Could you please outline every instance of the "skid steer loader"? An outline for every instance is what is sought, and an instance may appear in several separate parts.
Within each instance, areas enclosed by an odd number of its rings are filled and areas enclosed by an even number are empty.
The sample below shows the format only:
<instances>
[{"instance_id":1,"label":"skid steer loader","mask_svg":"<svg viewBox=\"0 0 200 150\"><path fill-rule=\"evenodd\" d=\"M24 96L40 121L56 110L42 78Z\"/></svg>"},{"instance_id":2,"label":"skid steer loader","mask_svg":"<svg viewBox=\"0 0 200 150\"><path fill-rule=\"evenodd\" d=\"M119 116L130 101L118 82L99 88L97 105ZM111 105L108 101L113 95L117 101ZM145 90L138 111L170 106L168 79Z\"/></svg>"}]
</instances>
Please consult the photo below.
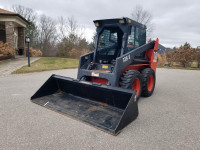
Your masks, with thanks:
<instances>
[{"instance_id":1,"label":"skid steer loader","mask_svg":"<svg viewBox=\"0 0 200 150\"><path fill-rule=\"evenodd\" d=\"M56 75L52 75L31 98L31 101L47 108L66 115L96 127L111 134L116 135L127 125L137 118L138 114L138 107L137 102L140 96L144 96L146 97L151 96L154 90L156 78L156 69L158 45L158 40L146 43L146 26L128 18L120 18L116 19L96 20L94 22L96 28L96 39L94 51L80 57L77 79Z\"/></svg>"}]
</instances>

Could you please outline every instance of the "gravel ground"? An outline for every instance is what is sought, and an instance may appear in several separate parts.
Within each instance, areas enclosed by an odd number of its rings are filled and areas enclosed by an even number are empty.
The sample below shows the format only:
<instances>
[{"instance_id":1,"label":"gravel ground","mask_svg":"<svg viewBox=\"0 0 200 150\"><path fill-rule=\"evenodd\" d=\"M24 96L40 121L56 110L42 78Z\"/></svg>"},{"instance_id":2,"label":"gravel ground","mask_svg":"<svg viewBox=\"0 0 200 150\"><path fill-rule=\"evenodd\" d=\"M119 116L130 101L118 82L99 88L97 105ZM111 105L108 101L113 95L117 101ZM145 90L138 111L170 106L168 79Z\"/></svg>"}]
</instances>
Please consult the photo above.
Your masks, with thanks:
<instances>
[{"instance_id":1,"label":"gravel ground","mask_svg":"<svg viewBox=\"0 0 200 150\"><path fill-rule=\"evenodd\" d=\"M168 149L183 149L187 150L200 148L200 84L200 71L160 69L157 70L157 82L154 94L149 98L141 98L139 102L139 115L137 119L129 125L117 136L113 136L80 122L54 112L31 102L30 98L35 92L49 77L52 73L76 78L77 70L75 69L68 69L66 70L52 71L19 75L0 76L0 149L5 150L15 149L26 150L33 150L40 149L44 150L49 149L57 149L83 150L94 149L107 150L112 149L117 150L150 149L155 150Z\"/></svg>"}]
</instances>

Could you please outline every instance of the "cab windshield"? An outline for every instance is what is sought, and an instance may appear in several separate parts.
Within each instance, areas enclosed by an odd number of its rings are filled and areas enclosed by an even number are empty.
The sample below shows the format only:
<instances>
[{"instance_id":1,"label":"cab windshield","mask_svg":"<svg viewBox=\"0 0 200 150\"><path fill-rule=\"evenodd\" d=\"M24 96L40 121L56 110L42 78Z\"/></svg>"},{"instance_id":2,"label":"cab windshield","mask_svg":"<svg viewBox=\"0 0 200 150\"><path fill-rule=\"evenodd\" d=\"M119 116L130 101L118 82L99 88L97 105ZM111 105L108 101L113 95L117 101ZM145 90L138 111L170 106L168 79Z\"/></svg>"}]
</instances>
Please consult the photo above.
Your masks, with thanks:
<instances>
[{"instance_id":1,"label":"cab windshield","mask_svg":"<svg viewBox=\"0 0 200 150\"><path fill-rule=\"evenodd\" d=\"M122 39L123 33L119 27L105 27L102 31L99 36L97 48L97 61L100 61L100 64L103 61L107 63L108 63L120 55L121 48L122 44Z\"/></svg>"}]
</instances>

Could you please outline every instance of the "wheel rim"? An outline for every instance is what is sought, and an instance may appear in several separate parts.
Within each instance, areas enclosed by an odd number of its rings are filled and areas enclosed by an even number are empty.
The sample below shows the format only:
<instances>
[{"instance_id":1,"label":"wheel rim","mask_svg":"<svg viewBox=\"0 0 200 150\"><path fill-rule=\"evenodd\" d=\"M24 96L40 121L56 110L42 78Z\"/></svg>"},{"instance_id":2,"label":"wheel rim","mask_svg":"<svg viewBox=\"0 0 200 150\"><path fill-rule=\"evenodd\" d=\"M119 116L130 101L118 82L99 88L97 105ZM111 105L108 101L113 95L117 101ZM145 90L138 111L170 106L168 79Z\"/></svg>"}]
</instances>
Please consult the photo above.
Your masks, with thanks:
<instances>
[{"instance_id":1,"label":"wheel rim","mask_svg":"<svg viewBox=\"0 0 200 150\"><path fill-rule=\"evenodd\" d=\"M154 78L152 74L149 76L148 83L148 90L149 92L152 91L152 90L154 86Z\"/></svg>"},{"instance_id":2,"label":"wheel rim","mask_svg":"<svg viewBox=\"0 0 200 150\"><path fill-rule=\"evenodd\" d=\"M140 92L140 82L139 78L136 78L133 82L133 84L132 89L137 91L136 94L136 96L138 96Z\"/></svg>"}]
</instances>

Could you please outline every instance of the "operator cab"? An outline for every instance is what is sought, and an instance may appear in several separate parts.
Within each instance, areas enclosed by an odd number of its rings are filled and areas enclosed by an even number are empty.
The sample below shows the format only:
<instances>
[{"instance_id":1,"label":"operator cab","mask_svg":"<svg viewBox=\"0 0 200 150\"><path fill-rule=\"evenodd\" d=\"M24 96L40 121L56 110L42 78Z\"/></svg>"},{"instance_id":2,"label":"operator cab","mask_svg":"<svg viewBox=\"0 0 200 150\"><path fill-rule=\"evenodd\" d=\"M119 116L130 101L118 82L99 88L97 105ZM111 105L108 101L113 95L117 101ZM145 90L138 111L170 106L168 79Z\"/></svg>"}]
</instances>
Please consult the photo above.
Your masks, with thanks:
<instances>
[{"instance_id":1,"label":"operator cab","mask_svg":"<svg viewBox=\"0 0 200 150\"><path fill-rule=\"evenodd\" d=\"M94 56L92 65L90 65L90 70L108 70L112 73L112 68L114 68L115 64L117 58L145 44L146 44L146 26L143 25L135 21L128 18L117 18L117 19L95 20L94 22L96 27L97 35L96 39ZM136 58L141 59L141 58L145 58L145 53L137 54ZM109 67L104 67L106 65Z\"/></svg>"}]
</instances>

